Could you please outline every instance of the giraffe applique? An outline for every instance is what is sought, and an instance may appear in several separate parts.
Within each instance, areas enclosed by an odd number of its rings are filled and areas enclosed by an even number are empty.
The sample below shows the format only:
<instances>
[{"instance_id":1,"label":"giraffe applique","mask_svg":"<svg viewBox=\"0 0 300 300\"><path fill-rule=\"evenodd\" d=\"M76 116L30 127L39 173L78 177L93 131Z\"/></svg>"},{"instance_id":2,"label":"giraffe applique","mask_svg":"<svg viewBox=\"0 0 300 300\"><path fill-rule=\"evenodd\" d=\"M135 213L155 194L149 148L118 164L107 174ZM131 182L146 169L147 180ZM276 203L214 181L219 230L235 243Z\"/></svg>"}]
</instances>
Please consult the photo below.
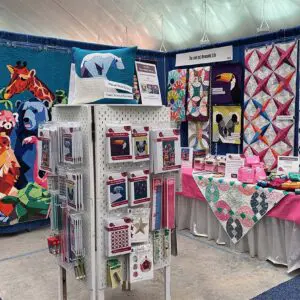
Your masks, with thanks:
<instances>
[{"instance_id":1,"label":"giraffe applique","mask_svg":"<svg viewBox=\"0 0 300 300\"><path fill-rule=\"evenodd\" d=\"M25 60L22 65L21 61L17 61L16 66L6 65L11 75L11 79L8 85L4 90L2 95L4 100L8 100L15 95L23 92L27 90L31 92L34 96L34 97L43 102L47 107L51 107L55 98L54 94L50 90L42 81L37 78L35 69L28 70Z\"/></svg>"}]
</instances>

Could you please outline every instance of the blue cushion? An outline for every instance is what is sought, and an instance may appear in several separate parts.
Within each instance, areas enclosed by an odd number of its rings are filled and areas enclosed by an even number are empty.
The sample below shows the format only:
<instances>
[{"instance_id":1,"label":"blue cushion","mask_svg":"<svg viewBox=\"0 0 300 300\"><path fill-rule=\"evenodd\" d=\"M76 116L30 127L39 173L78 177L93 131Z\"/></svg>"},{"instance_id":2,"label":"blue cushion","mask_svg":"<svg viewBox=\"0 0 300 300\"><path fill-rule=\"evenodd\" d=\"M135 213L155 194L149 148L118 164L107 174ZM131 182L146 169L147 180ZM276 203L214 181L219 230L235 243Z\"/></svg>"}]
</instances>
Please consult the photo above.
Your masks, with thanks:
<instances>
[{"instance_id":1,"label":"blue cushion","mask_svg":"<svg viewBox=\"0 0 300 300\"><path fill-rule=\"evenodd\" d=\"M137 47L131 47L129 48L121 48L109 50L99 50L95 51L76 48L72 48L73 54L73 60L75 64L75 69L78 76L82 78L97 77L101 80L106 79L115 83L118 83L131 87L131 92L132 93L134 69L135 67L135 60ZM131 103L129 104L137 103L136 100L117 98L112 98L107 97L97 100L93 99L92 103L114 104ZM129 94L130 92L127 90L115 88L119 93Z\"/></svg>"}]
</instances>

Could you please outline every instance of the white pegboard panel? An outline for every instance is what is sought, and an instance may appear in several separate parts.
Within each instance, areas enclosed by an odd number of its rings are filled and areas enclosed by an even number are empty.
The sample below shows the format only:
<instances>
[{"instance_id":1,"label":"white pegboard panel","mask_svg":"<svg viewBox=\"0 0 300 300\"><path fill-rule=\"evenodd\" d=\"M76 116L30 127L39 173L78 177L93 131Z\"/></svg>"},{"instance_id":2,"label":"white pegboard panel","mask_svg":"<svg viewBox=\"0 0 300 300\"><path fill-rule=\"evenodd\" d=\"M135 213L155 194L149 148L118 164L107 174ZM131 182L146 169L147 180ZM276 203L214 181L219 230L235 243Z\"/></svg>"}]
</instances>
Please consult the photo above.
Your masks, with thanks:
<instances>
[{"instance_id":1,"label":"white pegboard panel","mask_svg":"<svg viewBox=\"0 0 300 300\"><path fill-rule=\"evenodd\" d=\"M93 180L94 176L93 148L92 129L92 107L87 105L77 106L55 106L52 111L52 117L53 121L64 122L80 122L83 135L83 166L82 164L83 180L84 202L85 209L83 213L83 240L85 247L85 258L86 280L79 284L84 284L91 293L91 299L95 299L96 291L96 277L95 237L95 202L94 184ZM66 264L61 264L61 266L66 268ZM66 269L73 271L71 267Z\"/></svg>"},{"instance_id":2,"label":"white pegboard panel","mask_svg":"<svg viewBox=\"0 0 300 300\"><path fill-rule=\"evenodd\" d=\"M133 107L131 106L116 106L100 105L94 107L95 135L95 145L96 191L96 202L97 218L96 223L97 245L97 289L100 290L106 288L107 275L106 272L106 262L104 236L105 238L104 224L104 220L108 218L110 214L115 213L108 211L106 188L106 177L109 172L127 171L136 168L141 168L141 163L126 162L122 163L108 164L106 157L106 124L136 124L147 125L151 128L170 128L170 109L164 106L160 107L153 107L149 106L145 107L141 105ZM170 260L162 257L154 268L157 269L162 268L170 264ZM119 209L118 212L126 212L128 209ZM149 167L149 161L145 165Z\"/></svg>"}]
</instances>

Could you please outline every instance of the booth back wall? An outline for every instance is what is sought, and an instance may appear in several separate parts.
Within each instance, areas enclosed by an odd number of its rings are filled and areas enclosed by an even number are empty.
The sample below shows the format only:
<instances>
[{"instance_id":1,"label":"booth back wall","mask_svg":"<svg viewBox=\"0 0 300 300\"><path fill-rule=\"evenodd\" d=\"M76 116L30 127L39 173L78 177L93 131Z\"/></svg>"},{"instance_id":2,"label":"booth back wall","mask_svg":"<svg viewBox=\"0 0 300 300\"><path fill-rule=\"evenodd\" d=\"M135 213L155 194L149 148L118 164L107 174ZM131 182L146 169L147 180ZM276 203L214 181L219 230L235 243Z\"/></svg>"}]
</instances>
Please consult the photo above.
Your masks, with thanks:
<instances>
[{"instance_id":1,"label":"booth back wall","mask_svg":"<svg viewBox=\"0 0 300 300\"><path fill-rule=\"evenodd\" d=\"M200 47L169 52L167 54L167 71L174 69L175 65L176 54L200 50L232 45L233 47L233 61L222 63L240 63L244 66L244 53L246 49L263 46L267 44L271 44L279 42L287 42L300 38L300 27L285 30L282 30L268 34L260 35L242 39L230 41L222 43L212 44ZM221 155L228 153L242 153L243 149L243 145L224 144L218 143L212 143L212 153L216 153ZM297 79L296 82L295 113L295 125L294 155L298 154L298 129L299 107L299 80ZM184 122L181 124L182 146L188 146L188 122ZM182 68L197 67L197 64L192 66L182 66ZM213 66L221 63L216 63L208 65ZM297 68L297 78L299 72L298 67ZM244 89L243 85L241 89Z\"/></svg>"}]
</instances>

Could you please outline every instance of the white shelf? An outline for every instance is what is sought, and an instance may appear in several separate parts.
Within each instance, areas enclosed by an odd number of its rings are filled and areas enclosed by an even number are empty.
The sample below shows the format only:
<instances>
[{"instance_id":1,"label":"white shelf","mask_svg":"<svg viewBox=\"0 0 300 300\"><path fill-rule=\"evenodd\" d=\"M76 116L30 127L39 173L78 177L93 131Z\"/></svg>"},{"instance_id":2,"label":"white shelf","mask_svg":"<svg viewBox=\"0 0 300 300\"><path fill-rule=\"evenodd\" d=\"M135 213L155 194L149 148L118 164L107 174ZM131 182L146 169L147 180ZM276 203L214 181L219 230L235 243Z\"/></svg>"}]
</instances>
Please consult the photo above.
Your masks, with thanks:
<instances>
[{"instance_id":1,"label":"white shelf","mask_svg":"<svg viewBox=\"0 0 300 300\"><path fill-rule=\"evenodd\" d=\"M145 108L145 107L160 108L164 106L165 105L151 105L133 104L56 104L55 107L77 107L86 106L97 106L102 105L100 106L118 107L138 107Z\"/></svg>"}]
</instances>

